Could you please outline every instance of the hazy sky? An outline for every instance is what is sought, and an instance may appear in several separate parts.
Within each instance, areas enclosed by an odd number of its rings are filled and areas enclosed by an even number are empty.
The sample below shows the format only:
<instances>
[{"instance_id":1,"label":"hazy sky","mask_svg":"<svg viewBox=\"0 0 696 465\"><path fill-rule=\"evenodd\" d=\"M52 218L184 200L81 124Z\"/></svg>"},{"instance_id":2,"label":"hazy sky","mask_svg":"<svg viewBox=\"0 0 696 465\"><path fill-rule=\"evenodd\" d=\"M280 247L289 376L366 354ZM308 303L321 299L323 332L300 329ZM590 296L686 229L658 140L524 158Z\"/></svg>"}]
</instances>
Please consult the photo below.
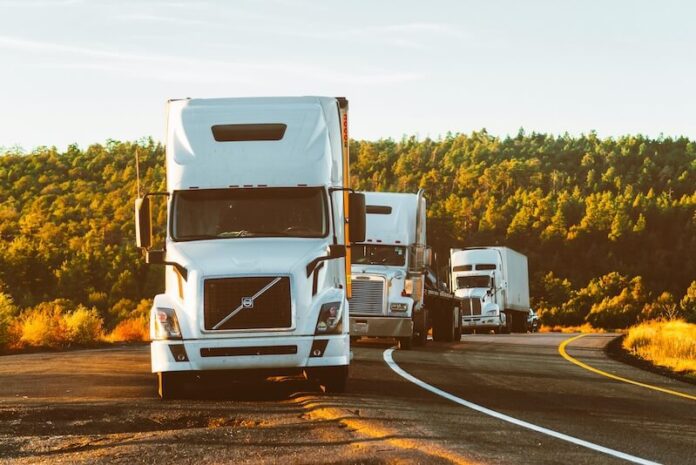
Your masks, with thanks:
<instances>
[{"instance_id":1,"label":"hazy sky","mask_svg":"<svg viewBox=\"0 0 696 465\"><path fill-rule=\"evenodd\" d=\"M79 144L164 135L164 104L168 98L273 95L328 95L349 97L351 105L351 137L362 139L416 135L422 138L485 128L497 135L515 134L521 126L530 131L576 134L596 130L602 137L638 133L696 136L696 1L583 0L579 1L467 1L201 0L0 0L0 147Z\"/></svg>"}]
</instances>

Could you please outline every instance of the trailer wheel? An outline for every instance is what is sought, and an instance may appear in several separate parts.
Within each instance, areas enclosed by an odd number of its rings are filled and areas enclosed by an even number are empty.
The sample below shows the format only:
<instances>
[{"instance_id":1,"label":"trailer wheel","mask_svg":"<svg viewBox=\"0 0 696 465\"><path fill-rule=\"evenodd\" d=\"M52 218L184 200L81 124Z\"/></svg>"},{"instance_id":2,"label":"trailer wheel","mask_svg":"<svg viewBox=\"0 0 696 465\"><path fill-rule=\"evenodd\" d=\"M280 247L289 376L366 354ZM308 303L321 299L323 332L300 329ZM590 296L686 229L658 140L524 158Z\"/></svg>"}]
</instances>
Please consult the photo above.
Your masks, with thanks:
<instances>
[{"instance_id":1,"label":"trailer wheel","mask_svg":"<svg viewBox=\"0 0 696 465\"><path fill-rule=\"evenodd\" d=\"M398 339L397 337L399 344L399 348L403 350L411 350L413 345L413 337L399 337Z\"/></svg>"},{"instance_id":2,"label":"trailer wheel","mask_svg":"<svg viewBox=\"0 0 696 465\"><path fill-rule=\"evenodd\" d=\"M179 373L173 372L158 372L158 395L163 400L181 399L184 393L182 381Z\"/></svg>"},{"instance_id":3,"label":"trailer wheel","mask_svg":"<svg viewBox=\"0 0 696 465\"><path fill-rule=\"evenodd\" d=\"M442 312L438 312L433 322L433 340L440 342L450 342L454 340L455 336L455 327L452 315L447 312L443 315Z\"/></svg>"}]
</instances>

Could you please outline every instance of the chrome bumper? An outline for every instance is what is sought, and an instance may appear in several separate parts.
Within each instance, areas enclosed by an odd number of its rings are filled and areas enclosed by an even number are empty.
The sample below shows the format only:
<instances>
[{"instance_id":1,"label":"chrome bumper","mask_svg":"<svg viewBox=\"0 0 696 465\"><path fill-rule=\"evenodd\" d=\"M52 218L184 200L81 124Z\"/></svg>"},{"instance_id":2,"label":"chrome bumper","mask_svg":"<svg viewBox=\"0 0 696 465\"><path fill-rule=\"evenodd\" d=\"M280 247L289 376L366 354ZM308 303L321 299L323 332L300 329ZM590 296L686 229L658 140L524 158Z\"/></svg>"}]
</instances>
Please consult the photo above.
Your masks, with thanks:
<instances>
[{"instance_id":1,"label":"chrome bumper","mask_svg":"<svg viewBox=\"0 0 696 465\"><path fill-rule=\"evenodd\" d=\"M413 322L411 318L397 317L356 316L350 316L350 336L381 337L410 337L413 333Z\"/></svg>"}]
</instances>

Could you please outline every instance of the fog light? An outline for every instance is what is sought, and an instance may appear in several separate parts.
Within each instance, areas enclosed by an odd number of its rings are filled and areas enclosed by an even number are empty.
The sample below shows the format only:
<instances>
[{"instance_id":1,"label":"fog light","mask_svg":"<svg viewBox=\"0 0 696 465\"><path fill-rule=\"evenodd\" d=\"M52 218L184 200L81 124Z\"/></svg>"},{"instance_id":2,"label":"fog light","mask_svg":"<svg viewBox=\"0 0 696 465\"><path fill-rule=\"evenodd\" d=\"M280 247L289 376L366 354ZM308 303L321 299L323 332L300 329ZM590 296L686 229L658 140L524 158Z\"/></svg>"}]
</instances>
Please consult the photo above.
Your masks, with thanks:
<instances>
[{"instance_id":1,"label":"fog light","mask_svg":"<svg viewBox=\"0 0 696 465\"><path fill-rule=\"evenodd\" d=\"M310 352L310 357L314 358L318 357L322 357L325 351L329 341L327 340L315 340L312 345Z\"/></svg>"},{"instance_id":2,"label":"fog light","mask_svg":"<svg viewBox=\"0 0 696 465\"><path fill-rule=\"evenodd\" d=\"M189 361L185 348L183 344L169 344L169 348L172 355L177 362L184 362Z\"/></svg>"}]
</instances>

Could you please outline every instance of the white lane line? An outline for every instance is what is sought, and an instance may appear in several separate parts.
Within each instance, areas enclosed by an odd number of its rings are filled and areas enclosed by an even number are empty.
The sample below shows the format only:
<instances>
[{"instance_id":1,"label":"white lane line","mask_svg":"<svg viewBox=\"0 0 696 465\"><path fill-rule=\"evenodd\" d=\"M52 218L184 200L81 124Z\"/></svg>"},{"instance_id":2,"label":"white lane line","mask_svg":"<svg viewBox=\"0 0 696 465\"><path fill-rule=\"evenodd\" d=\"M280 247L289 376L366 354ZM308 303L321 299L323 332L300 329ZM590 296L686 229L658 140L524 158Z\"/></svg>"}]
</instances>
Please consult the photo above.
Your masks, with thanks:
<instances>
[{"instance_id":1,"label":"white lane line","mask_svg":"<svg viewBox=\"0 0 696 465\"><path fill-rule=\"evenodd\" d=\"M634 463L645 465L659 465L659 463L648 460L599 445L539 426L498 412L457 397L438 388L428 384L412 375L401 368L393 359L392 354L395 349L391 348L382 353L384 360L392 370L402 377L424 389L460 405L498 419L565 441L599 452Z\"/></svg>"}]
</instances>

